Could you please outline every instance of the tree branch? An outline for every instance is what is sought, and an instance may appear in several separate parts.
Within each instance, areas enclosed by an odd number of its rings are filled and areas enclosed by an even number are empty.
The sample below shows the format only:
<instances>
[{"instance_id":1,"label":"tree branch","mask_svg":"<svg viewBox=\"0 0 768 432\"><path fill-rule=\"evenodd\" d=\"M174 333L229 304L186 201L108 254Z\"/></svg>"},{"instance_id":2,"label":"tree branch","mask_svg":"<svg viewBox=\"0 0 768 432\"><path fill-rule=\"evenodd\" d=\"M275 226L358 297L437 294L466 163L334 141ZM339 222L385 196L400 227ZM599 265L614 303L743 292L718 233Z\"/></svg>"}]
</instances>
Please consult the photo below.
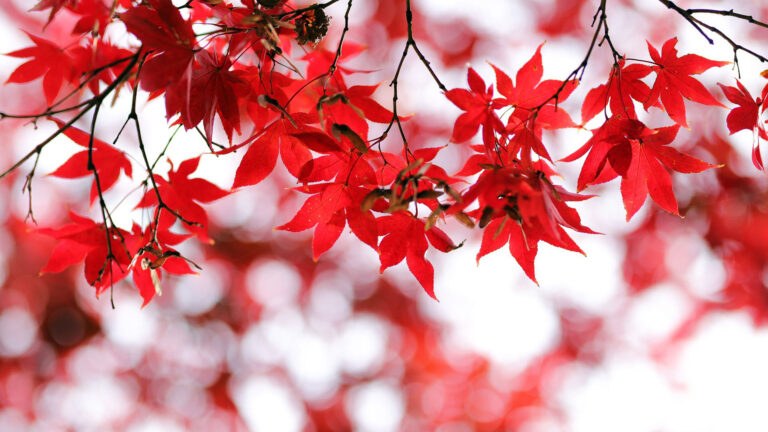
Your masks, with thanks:
<instances>
[{"instance_id":1,"label":"tree branch","mask_svg":"<svg viewBox=\"0 0 768 432\"><path fill-rule=\"evenodd\" d=\"M430 63L426 58L418 47L417 43L413 35L413 14L411 8L411 0L406 0L407 40L396 70L392 80L389 85L393 90L393 100L392 105L393 116L383 133L375 141L380 142L385 139L394 124L397 124L398 129L406 151L406 159L410 151L406 137L399 117L397 108L398 94L398 81L404 62L408 55L409 49L412 47L421 61L427 69L435 82L443 92L447 92L447 89L437 76Z\"/></svg>"},{"instance_id":2,"label":"tree branch","mask_svg":"<svg viewBox=\"0 0 768 432\"><path fill-rule=\"evenodd\" d=\"M699 24L698 20L694 19L690 13L685 10L681 8L673 2L669 0L658 0L668 8L674 10L690 23L703 37L707 40L709 44L714 44L713 39L709 37Z\"/></svg>"},{"instance_id":3,"label":"tree branch","mask_svg":"<svg viewBox=\"0 0 768 432\"><path fill-rule=\"evenodd\" d=\"M735 12L733 9L727 10L705 9L687 9L686 12L691 15L700 14L711 14L732 17L746 21L751 24L766 28L768 28L768 24L754 19L751 15L748 15Z\"/></svg>"},{"instance_id":4,"label":"tree branch","mask_svg":"<svg viewBox=\"0 0 768 432\"><path fill-rule=\"evenodd\" d=\"M332 79L337 68L337 63L340 57L342 50L344 39L349 29L349 15L354 0L349 0L346 11L344 17L344 26L337 48L335 56L331 65L328 70L328 80ZM325 91L325 85L324 87L324 93Z\"/></svg>"},{"instance_id":5,"label":"tree branch","mask_svg":"<svg viewBox=\"0 0 768 432\"><path fill-rule=\"evenodd\" d=\"M288 12L280 14L274 15L275 18L281 19L286 18L286 20L292 19L302 14L307 11L319 9L324 9L334 4L340 0L330 0L329 2L323 3L314 4L307 7L298 9Z\"/></svg>"},{"instance_id":6,"label":"tree branch","mask_svg":"<svg viewBox=\"0 0 768 432\"><path fill-rule=\"evenodd\" d=\"M607 43L611 51L614 61L614 67L622 57L613 44L609 34L609 29L607 20L606 5L607 0L601 0L599 7L593 16L592 25L595 29L591 41L584 58L580 64L564 79L559 87L554 94L537 106L532 109L531 116L534 120L539 111L550 102L554 100L556 108L560 95L571 81L575 80L580 81L583 77L592 54L596 46L602 46L603 41Z\"/></svg>"},{"instance_id":7,"label":"tree branch","mask_svg":"<svg viewBox=\"0 0 768 432\"><path fill-rule=\"evenodd\" d=\"M731 46L734 54L734 63L736 67L738 76L741 77L738 55L738 51L743 51L753 56L762 62L767 62L768 58L734 41L733 39L718 28L695 17L694 14L710 14L731 17L746 21L752 24L763 27L768 28L768 24L755 20L748 15L737 13L732 10L700 9L683 9L670 0L659 0L659 2L678 13L703 35L710 44L714 43L713 39L708 36L703 29L705 29L717 35Z\"/></svg>"}]
</instances>

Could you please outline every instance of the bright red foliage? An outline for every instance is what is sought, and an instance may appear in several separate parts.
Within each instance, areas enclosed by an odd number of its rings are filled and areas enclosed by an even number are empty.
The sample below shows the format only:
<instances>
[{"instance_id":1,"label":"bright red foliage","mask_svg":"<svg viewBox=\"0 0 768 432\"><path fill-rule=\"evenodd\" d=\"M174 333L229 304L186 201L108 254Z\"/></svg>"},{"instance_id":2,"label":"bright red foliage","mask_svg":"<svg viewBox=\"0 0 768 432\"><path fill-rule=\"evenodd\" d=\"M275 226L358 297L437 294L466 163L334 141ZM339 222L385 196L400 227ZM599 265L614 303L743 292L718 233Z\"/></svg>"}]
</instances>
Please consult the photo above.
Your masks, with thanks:
<instances>
[{"instance_id":1,"label":"bright red foliage","mask_svg":"<svg viewBox=\"0 0 768 432\"><path fill-rule=\"evenodd\" d=\"M92 137L85 132L71 125L63 133L77 144L86 149L76 153L49 175L64 178L79 178L92 175L92 171L89 167L89 155L92 159L92 162L98 175L101 192L108 191L117 181L121 171L128 177L132 177L132 166L125 154L103 141ZM94 179L91 189L89 203L93 204L98 195L96 180ZM59 127L63 127L65 123L56 119L52 119ZM90 153L88 147L92 147Z\"/></svg>"},{"instance_id":2,"label":"bright red foliage","mask_svg":"<svg viewBox=\"0 0 768 432\"><path fill-rule=\"evenodd\" d=\"M679 125L655 129L649 129L639 121L612 116L593 136L585 145L564 160L571 161L578 159L588 151L578 182L578 188L581 190L591 185L609 181L618 176L622 176L621 191L628 221L641 208L648 194L665 210L678 216L678 208L672 187L672 181L665 167L683 173L695 173L715 167L680 152L668 146L675 138L679 129Z\"/></svg>"},{"instance_id":3,"label":"bright red foliage","mask_svg":"<svg viewBox=\"0 0 768 432\"><path fill-rule=\"evenodd\" d=\"M704 105L722 106L702 84L690 76L702 73L711 68L726 65L730 62L710 60L696 54L689 54L679 57L676 48L677 38L673 38L664 43L661 54L648 42L648 48L651 58L656 66L645 66L657 75L648 97L644 104L646 110L660 100L671 119L682 126L688 127L686 119L685 108L683 97Z\"/></svg>"},{"instance_id":4,"label":"bright red foliage","mask_svg":"<svg viewBox=\"0 0 768 432\"><path fill-rule=\"evenodd\" d=\"M49 105L53 103L58 95L65 80L72 82L76 80L77 74L72 56L56 44L43 38L28 34L36 46L18 50L10 53L8 55L21 58L33 58L18 67L5 82L10 83L25 83L43 76L43 88L46 100Z\"/></svg>"},{"instance_id":5,"label":"bright red foliage","mask_svg":"<svg viewBox=\"0 0 768 432\"><path fill-rule=\"evenodd\" d=\"M516 74L514 81L501 68L492 65L496 79L495 90L471 67L467 72L468 89L446 90L445 97L464 112L454 121L451 141L462 145L480 132L482 143L455 178L449 175L418 149L405 144L402 158L377 148L394 126L401 131L404 120L372 98L377 85L348 85L346 80L360 72L342 65L364 48L350 43L331 50L318 46L306 53L306 76L292 66L277 71L277 56L288 54L292 36L302 42L322 38L324 16L312 8L291 12L290 3L243 7L220 2L191 2L193 13L186 14L169 0L152 0L143 3L121 2L116 16L142 44L133 51L117 51L95 36L84 41L103 58L93 64L109 90L133 77L136 87L165 98L166 116L187 129L202 127L207 146L220 157L247 146L234 177L233 189L260 183L274 171L280 156L286 169L302 186L295 189L311 194L294 217L278 229L296 232L314 228L313 256L316 260L334 245L348 224L354 235L380 253L382 271L406 258L412 274L433 297L433 268L424 258L427 237L415 234L419 225L429 234L445 216L454 216L467 225L477 224L485 230L478 258L509 242L510 252L532 280L538 240L578 252L582 251L561 227L589 233L576 212L564 203L583 199L550 182L556 173L543 131L577 127L562 105L580 84L573 73L567 80L544 79L542 44ZM664 210L679 214L668 169L689 174L714 167L673 149L678 127L648 128L638 119L635 103L664 109L675 124L687 126L683 97L707 105L722 106L694 76L725 63L694 54L678 55L675 37L664 43L660 53L649 43L650 62L635 62L617 56L607 82L588 92L581 108L582 125L609 107L611 114L588 142L565 160L570 162L588 153L579 177L578 190L622 176L621 191L628 220L638 211L649 194ZM189 179L200 157L184 161L164 178L147 165L152 185L136 207L153 210L155 231L161 221L173 215L202 240L209 241L207 214L202 206L229 194L203 179ZM73 178L95 175L90 202L115 184L121 170L131 176L131 166L123 153L77 129L56 120L63 132L88 150L76 154L50 175ZM8 82L23 83L42 76L48 105L54 102L65 79L75 85L81 80L74 55L39 37L29 35L37 46L12 52L13 56L34 58L15 69ZM727 117L731 132L748 128L764 132L758 121L760 105L739 82L739 90L723 86L727 98L740 106ZM96 2L41 2L34 9L51 9L51 20L64 6L82 17L75 27L75 34L91 25L99 36L111 22L101 12L102 3ZM217 116L230 144L222 145L213 140ZM85 108L102 105L103 97L95 80L88 84L96 97ZM195 34L195 22L217 25L208 37ZM371 123L387 124L385 134L371 138ZM419 206L432 212L426 220L418 215ZM462 194L455 189L459 181L470 185ZM655 73L652 88L642 80ZM755 165L762 166L755 146ZM153 246L153 231L146 240ZM231 144L236 135L242 143ZM131 255L131 262L144 259Z\"/></svg>"}]
</instances>

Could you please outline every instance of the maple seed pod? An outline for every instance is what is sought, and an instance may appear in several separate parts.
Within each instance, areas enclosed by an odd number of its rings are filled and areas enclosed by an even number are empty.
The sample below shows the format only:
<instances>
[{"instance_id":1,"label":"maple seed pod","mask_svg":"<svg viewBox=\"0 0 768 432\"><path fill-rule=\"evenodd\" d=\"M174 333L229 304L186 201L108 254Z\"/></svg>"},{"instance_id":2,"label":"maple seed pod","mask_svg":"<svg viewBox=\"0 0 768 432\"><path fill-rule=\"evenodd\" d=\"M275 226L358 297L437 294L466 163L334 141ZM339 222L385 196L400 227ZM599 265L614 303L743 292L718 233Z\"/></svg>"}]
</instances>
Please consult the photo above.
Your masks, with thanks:
<instances>
[{"instance_id":1,"label":"maple seed pod","mask_svg":"<svg viewBox=\"0 0 768 432\"><path fill-rule=\"evenodd\" d=\"M442 196L443 192L435 190L428 190L424 191L418 192L418 199L436 199L441 196Z\"/></svg>"},{"instance_id":2,"label":"maple seed pod","mask_svg":"<svg viewBox=\"0 0 768 432\"><path fill-rule=\"evenodd\" d=\"M257 97L257 103L262 107L266 108L270 107L278 111L284 115L291 123L295 127L297 126L295 121L276 99L272 98L266 94L262 94Z\"/></svg>"},{"instance_id":3,"label":"maple seed pod","mask_svg":"<svg viewBox=\"0 0 768 432\"><path fill-rule=\"evenodd\" d=\"M491 207L485 207L482 212L480 220L478 224L480 228L484 228L491 220L495 213L495 210Z\"/></svg>"},{"instance_id":4,"label":"maple seed pod","mask_svg":"<svg viewBox=\"0 0 768 432\"><path fill-rule=\"evenodd\" d=\"M309 43L315 44L321 40L327 33L329 25L329 18L321 8L317 8L308 10L295 20L295 31L297 35L296 41L301 45Z\"/></svg>"},{"instance_id":5,"label":"maple seed pod","mask_svg":"<svg viewBox=\"0 0 768 432\"><path fill-rule=\"evenodd\" d=\"M368 152L368 148L366 142L355 132L348 126L343 124L334 123L331 130L333 136L338 140L340 140L342 136L346 137L361 154L364 154Z\"/></svg>"},{"instance_id":6,"label":"maple seed pod","mask_svg":"<svg viewBox=\"0 0 768 432\"><path fill-rule=\"evenodd\" d=\"M426 220L424 229L427 231L431 229L436 223L438 218L448 207L447 205L438 205L432 212Z\"/></svg>"},{"instance_id":7,"label":"maple seed pod","mask_svg":"<svg viewBox=\"0 0 768 432\"><path fill-rule=\"evenodd\" d=\"M361 203L361 210L364 212L371 210L377 200L388 193L388 191L384 189L377 188L368 193Z\"/></svg>"},{"instance_id":8,"label":"maple seed pod","mask_svg":"<svg viewBox=\"0 0 768 432\"><path fill-rule=\"evenodd\" d=\"M462 198L460 194L454 189L447 184L441 184L442 187L445 192L450 196L458 203L462 202Z\"/></svg>"},{"instance_id":9,"label":"maple seed pod","mask_svg":"<svg viewBox=\"0 0 768 432\"><path fill-rule=\"evenodd\" d=\"M454 214L454 218L461 223L469 228L474 228L475 226L474 222L472 220L466 213L462 212L457 212L459 213Z\"/></svg>"}]
</instances>

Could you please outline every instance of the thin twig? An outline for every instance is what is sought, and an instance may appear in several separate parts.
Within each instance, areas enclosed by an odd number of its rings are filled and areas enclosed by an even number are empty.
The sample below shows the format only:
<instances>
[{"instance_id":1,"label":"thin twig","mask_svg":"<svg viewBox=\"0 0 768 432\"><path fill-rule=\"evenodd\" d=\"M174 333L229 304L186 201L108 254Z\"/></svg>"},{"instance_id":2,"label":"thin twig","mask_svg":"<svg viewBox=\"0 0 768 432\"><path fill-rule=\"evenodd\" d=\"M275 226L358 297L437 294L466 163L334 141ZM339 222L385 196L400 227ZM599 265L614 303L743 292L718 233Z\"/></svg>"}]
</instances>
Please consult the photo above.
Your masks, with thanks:
<instances>
[{"instance_id":1,"label":"thin twig","mask_svg":"<svg viewBox=\"0 0 768 432\"><path fill-rule=\"evenodd\" d=\"M739 78L741 74L738 56L738 51L743 51L753 56L762 62L768 62L768 57L762 55L753 50L742 45L736 42L724 32L717 27L705 22L694 16L696 14L703 14L718 15L740 19L761 27L768 28L768 24L756 20L752 17L748 15L737 13L732 10L700 9L683 9L670 0L658 0L666 7L675 11L680 15L702 34L710 44L714 43L713 39L708 36L703 29L705 29L717 35L731 46L734 54L734 62Z\"/></svg>"},{"instance_id":2,"label":"thin twig","mask_svg":"<svg viewBox=\"0 0 768 432\"><path fill-rule=\"evenodd\" d=\"M687 9L686 12L691 15L700 14L712 14L730 17L732 17L746 21L751 24L766 28L768 28L768 23L766 23L756 20L750 15L743 14L735 12L733 9L727 10L705 9Z\"/></svg>"},{"instance_id":3,"label":"thin twig","mask_svg":"<svg viewBox=\"0 0 768 432\"><path fill-rule=\"evenodd\" d=\"M161 210L165 210L184 223L188 225L197 226L202 226L200 223L186 219L175 210L169 207L163 200L156 182L153 170L154 164L150 164L144 143L136 108L137 104L138 86L139 82L138 78L141 72L142 61L137 70L137 78L135 82L135 87L132 95L131 110L126 121L133 121L137 135L140 150L144 164L148 174L148 178L151 184L157 200L157 208L153 225L153 230L152 237L154 243L157 243L157 234Z\"/></svg>"},{"instance_id":4,"label":"thin twig","mask_svg":"<svg viewBox=\"0 0 768 432\"><path fill-rule=\"evenodd\" d=\"M314 4L307 7L298 9L288 12L280 14L274 15L275 18L289 20L294 18L308 11L313 10L320 9L324 9L334 4L340 0L331 0L325 3Z\"/></svg>"},{"instance_id":5,"label":"thin twig","mask_svg":"<svg viewBox=\"0 0 768 432\"><path fill-rule=\"evenodd\" d=\"M699 24L698 20L694 19L687 11L681 8L676 4L669 0L658 0L668 8L674 10L690 23L703 37L707 40L709 44L714 44L713 39L709 37Z\"/></svg>"},{"instance_id":6,"label":"thin twig","mask_svg":"<svg viewBox=\"0 0 768 432\"><path fill-rule=\"evenodd\" d=\"M342 51L343 44L345 37L349 29L349 15L353 4L353 0L348 0L348 5L344 17L344 26L337 48L333 61L328 70L328 80L332 79L337 68L337 63L341 55ZM325 92L325 85L323 91Z\"/></svg>"},{"instance_id":7,"label":"thin twig","mask_svg":"<svg viewBox=\"0 0 768 432\"><path fill-rule=\"evenodd\" d=\"M406 151L406 159L410 151L397 109L399 77L405 60L407 58L410 48L413 47L419 58L429 72L435 82L443 92L447 92L447 89L437 76L430 63L426 58L418 47L417 43L413 35L413 16L410 0L406 0L406 11L407 39L400 59L394 75L389 85L393 90L392 108L393 114L392 118L380 137L372 141L380 142L385 139L394 124L396 124Z\"/></svg>"},{"instance_id":8,"label":"thin twig","mask_svg":"<svg viewBox=\"0 0 768 432\"><path fill-rule=\"evenodd\" d=\"M612 54L615 63L617 63L621 56L611 41L607 22L606 5L606 0L601 0L601 3L593 17L593 25L595 28L591 41L583 60L562 82L560 86L553 95L536 107L531 110L537 112L554 99L556 107L560 95L569 83L574 80L582 80L590 59L595 47L601 45L603 40L607 42ZM599 38L602 42L598 43ZM602 40L600 38L602 33Z\"/></svg>"},{"instance_id":9,"label":"thin twig","mask_svg":"<svg viewBox=\"0 0 768 432\"><path fill-rule=\"evenodd\" d=\"M125 239L122 233L116 226L109 211L103 195L103 190L97 168L94 162L93 154L95 138L95 129L100 108L103 100L96 104L94 108L94 113L92 117L88 147L88 156L87 169L91 171L93 175L96 188L106 236L107 250L107 255L104 263L98 274L98 276L94 283L101 282L105 271L109 270L110 280L110 293L113 288L112 282L113 278L111 262L116 263L122 272L123 270L119 261L114 253L112 246L112 230L116 232L127 255L130 259L130 252L126 244Z\"/></svg>"},{"instance_id":10,"label":"thin twig","mask_svg":"<svg viewBox=\"0 0 768 432\"><path fill-rule=\"evenodd\" d=\"M28 211L25 217L25 222L27 218L31 218L32 221L36 226L37 222L33 214L32 187L32 180L34 176L40 158L41 152L37 152L34 163L32 168L25 178L25 182L22 188L22 194L25 190L28 195Z\"/></svg>"}]
</instances>

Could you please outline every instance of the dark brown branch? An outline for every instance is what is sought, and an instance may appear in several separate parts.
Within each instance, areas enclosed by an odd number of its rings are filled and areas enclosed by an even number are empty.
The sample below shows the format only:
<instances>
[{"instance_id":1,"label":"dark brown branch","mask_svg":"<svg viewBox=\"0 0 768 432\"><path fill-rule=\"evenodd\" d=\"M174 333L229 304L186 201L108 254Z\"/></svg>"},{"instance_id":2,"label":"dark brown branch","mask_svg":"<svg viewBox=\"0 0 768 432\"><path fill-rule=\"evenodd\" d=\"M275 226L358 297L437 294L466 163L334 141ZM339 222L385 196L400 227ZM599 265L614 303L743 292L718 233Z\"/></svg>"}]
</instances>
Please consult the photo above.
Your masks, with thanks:
<instances>
[{"instance_id":1,"label":"dark brown branch","mask_svg":"<svg viewBox=\"0 0 768 432\"><path fill-rule=\"evenodd\" d=\"M352 6L353 0L348 0L348 5L344 17L344 26L337 48L333 61L328 71L328 79L331 80L337 68L337 63L339 59L342 52L343 43L346 35L349 29L349 15Z\"/></svg>"},{"instance_id":2,"label":"dark brown branch","mask_svg":"<svg viewBox=\"0 0 768 432\"><path fill-rule=\"evenodd\" d=\"M738 55L739 50L743 51L751 55L756 58L762 62L768 61L768 58L759 54L756 52L737 43L719 29L715 27L699 21L701 25L719 36L724 40L731 45L734 55L734 63L737 69L737 73L739 77L741 76Z\"/></svg>"},{"instance_id":3,"label":"dark brown branch","mask_svg":"<svg viewBox=\"0 0 768 432\"><path fill-rule=\"evenodd\" d=\"M91 122L88 150L88 156L87 169L92 172L97 192L104 225L107 247L107 256L95 282L100 282L108 270L111 282L113 278L111 263L114 262L121 266L112 248L112 241L113 231L117 234L126 253L131 256L121 231L116 227L105 201L100 177L93 157L95 128L100 108L106 97L125 81L133 68L139 60L139 52L131 56L91 72L87 78L73 91L38 115L24 116L15 116L0 112L0 118L31 118L36 119L50 115L82 108L76 115L39 144L0 175L1 179L35 155L35 162L30 172L27 176L24 188L29 194L29 208L27 217L31 215L33 222L31 189L33 177L43 148L66 130L93 108L94 112ZM122 63L130 58L129 63L113 81L101 92L90 99L74 106L59 110L52 109L60 104L81 89L103 69ZM110 283L110 299L112 299L112 284Z\"/></svg>"},{"instance_id":4,"label":"dark brown branch","mask_svg":"<svg viewBox=\"0 0 768 432\"><path fill-rule=\"evenodd\" d=\"M767 62L768 58L734 41L733 39L718 28L699 19L694 16L696 14L711 14L737 18L758 26L768 28L768 24L755 20L748 15L737 13L732 10L698 9L683 9L670 0L658 0L668 8L674 10L686 20L703 35L710 44L714 43L713 39L708 36L703 29L705 29L717 35L731 46L734 54L734 62L739 76L741 76L738 55L738 51L743 51L753 56L762 62Z\"/></svg>"},{"instance_id":5,"label":"dark brown branch","mask_svg":"<svg viewBox=\"0 0 768 432\"><path fill-rule=\"evenodd\" d=\"M601 0L599 7L593 16L592 25L595 29L589 46L582 62L563 80L561 84L554 94L537 106L531 109L532 113L530 118L535 119L541 109L549 103L554 100L557 108L560 95L571 81L582 79L587 67L592 54L596 46L602 46L603 41L607 43L613 57L615 66L622 57L613 44L609 34L606 9L606 0Z\"/></svg>"},{"instance_id":6,"label":"dark brown branch","mask_svg":"<svg viewBox=\"0 0 768 432\"><path fill-rule=\"evenodd\" d=\"M202 226L200 223L189 220L183 217L175 210L169 207L163 200L156 182L153 170L154 164L150 164L144 143L136 108L139 82L139 77L143 63L143 58L137 70L137 75L132 95L131 110L125 122L133 121L136 130L139 147L147 173L157 200L157 208L154 219L152 236L153 242L157 243L157 233L161 211L165 210L187 225Z\"/></svg>"},{"instance_id":7,"label":"dark brown branch","mask_svg":"<svg viewBox=\"0 0 768 432\"><path fill-rule=\"evenodd\" d=\"M95 127L103 99L94 106L94 113L92 117L88 147L88 156L87 169L92 172L98 196L100 208L105 229L107 248L107 255L104 263L98 274L98 276L94 283L101 281L108 268L110 279L110 294L113 287L112 282L113 278L111 262L115 262L122 271L120 263L116 256L112 247L112 234L113 230L117 234L128 257L131 255L126 244L125 239L122 233L116 226L109 211L104 197L99 174L93 158Z\"/></svg>"},{"instance_id":8,"label":"dark brown branch","mask_svg":"<svg viewBox=\"0 0 768 432\"><path fill-rule=\"evenodd\" d=\"M181 129L182 125L178 125L176 129L171 135L163 149L157 156L152 164L150 168L154 169L157 164L160 160L166 153L169 147L171 142L180 129Z\"/></svg>"},{"instance_id":9,"label":"dark brown branch","mask_svg":"<svg viewBox=\"0 0 768 432\"><path fill-rule=\"evenodd\" d=\"M334 4L340 0L331 0L325 3L314 4L307 7L298 9L288 12L280 14L274 15L275 18L289 20L294 18L308 11L313 10L320 9L324 9Z\"/></svg>"},{"instance_id":10,"label":"dark brown branch","mask_svg":"<svg viewBox=\"0 0 768 432\"><path fill-rule=\"evenodd\" d=\"M709 37L706 33L701 27L699 21L692 17L692 15L685 10L681 8L676 4L669 0L658 0L668 8L674 10L690 23L703 37L707 40L709 44L714 44L713 39Z\"/></svg>"},{"instance_id":11,"label":"dark brown branch","mask_svg":"<svg viewBox=\"0 0 768 432\"><path fill-rule=\"evenodd\" d=\"M412 23L413 15L411 9L411 0L406 0L406 18L408 39L406 45L406 51L403 55L407 55L407 47L412 46L422 62L429 72L433 79L437 84L440 89L444 92L448 90L439 79L432 68L430 63L421 52L413 35L413 27Z\"/></svg>"},{"instance_id":12,"label":"dark brown branch","mask_svg":"<svg viewBox=\"0 0 768 432\"><path fill-rule=\"evenodd\" d=\"M199 126L195 126L196 131L207 144L207 137L204 132L200 130ZM216 147L222 150L226 149L227 147L223 145L212 140L210 144L212 145L210 146Z\"/></svg>"},{"instance_id":13,"label":"dark brown branch","mask_svg":"<svg viewBox=\"0 0 768 432\"><path fill-rule=\"evenodd\" d=\"M23 188L28 194L28 210L27 217L31 217L33 223L36 223L32 208L32 182L43 148L66 130L87 113L94 106L98 108L103 101L128 75L140 57L136 53L128 65L103 92L82 104L78 104L76 107L84 106L84 108L71 119L47 138L37 145L29 152L15 163L9 168L0 174L0 180L18 168L33 156L35 156L35 160L32 168L26 177ZM41 114L40 117L55 113L55 111L50 111L50 106L47 114ZM14 117L6 114L0 114L0 119L7 117ZM89 150L89 158L92 157Z\"/></svg>"},{"instance_id":14,"label":"dark brown branch","mask_svg":"<svg viewBox=\"0 0 768 432\"><path fill-rule=\"evenodd\" d=\"M724 16L731 17L739 19L746 21L751 24L766 28L768 28L768 23L766 23L756 20L750 15L743 14L735 12L733 9L727 10L705 9L687 9L686 12L691 15L700 14L711 14Z\"/></svg>"},{"instance_id":15,"label":"dark brown branch","mask_svg":"<svg viewBox=\"0 0 768 432\"><path fill-rule=\"evenodd\" d=\"M25 178L24 186L23 184L22 189L22 194L25 190L28 195L28 211L25 220L30 217L34 224L38 224L36 220L33 213L32 196L32 180L34 176L40 157L41 153L39 151L36 155L34 163L32 168Z\"/></svg>"},{"instance_id":16,"label":"dark brown branch","mask_svg":"<svg viewBox=\"0 0 768 432\"><path fill-rule=\"evenodd\" d=\"M398 128L407 156L410 152L407 140L402 126L397 107L398 95L398 81L404 62L408 56L409 50L412 47L421 61L427 69L438 86L443 92L447 92L447 89L437 76L430 63L419 49L416 41L413 35L413 14L411 8L411 0L406 0L407 40L393 78L389 85L393 88L393 100L392 105L393 116L381 136L374 141L379 142L383 141L395 123Z\"/></svg>"}]
</instances>

